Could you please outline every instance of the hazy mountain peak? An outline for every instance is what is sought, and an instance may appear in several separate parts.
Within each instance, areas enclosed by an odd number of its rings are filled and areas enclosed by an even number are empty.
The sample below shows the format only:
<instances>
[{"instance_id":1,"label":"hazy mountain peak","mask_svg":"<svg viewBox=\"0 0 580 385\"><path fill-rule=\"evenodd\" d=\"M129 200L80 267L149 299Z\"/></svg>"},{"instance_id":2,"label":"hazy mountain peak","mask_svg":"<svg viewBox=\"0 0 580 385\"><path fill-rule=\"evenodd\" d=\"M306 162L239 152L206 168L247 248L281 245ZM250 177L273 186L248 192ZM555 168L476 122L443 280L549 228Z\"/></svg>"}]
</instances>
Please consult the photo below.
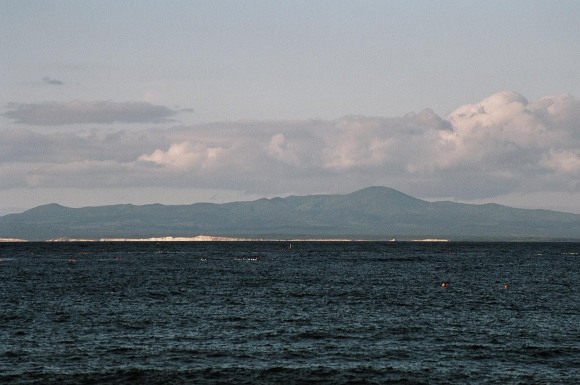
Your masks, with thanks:
<instances>
[{"instance_id":1,"label":"hazy mountain peak","mask_svg":"<svg viewBox=\"0 0 580 385\"><path fill-rule=\"evenodd\" d=\"M47 204L35 207L24 212L25 213L32 213L49 212L53 212L69 208L56 203L49 203L51 204Z\"/></svg>"}]
</instances>

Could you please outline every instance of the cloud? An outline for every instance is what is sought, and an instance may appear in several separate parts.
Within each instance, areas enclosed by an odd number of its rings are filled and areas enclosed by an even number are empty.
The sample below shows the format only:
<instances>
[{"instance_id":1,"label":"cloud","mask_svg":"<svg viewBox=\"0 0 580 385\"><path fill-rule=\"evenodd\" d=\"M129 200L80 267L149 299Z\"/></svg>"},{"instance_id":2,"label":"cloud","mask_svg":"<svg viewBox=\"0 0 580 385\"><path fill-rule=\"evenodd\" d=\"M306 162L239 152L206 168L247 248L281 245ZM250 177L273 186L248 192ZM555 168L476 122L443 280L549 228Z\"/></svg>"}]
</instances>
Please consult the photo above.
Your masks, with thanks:
<instances>
[{"instance_id":1,"label":"cloud","mask_svg":"<svg viewBox=\"0 0 580 385\"><path fill-rule=\"evenodd\" d=\"M77 101L62 103L53 102L38 104L26 104L8 103L9 110L4 115L9 118L13 119L18 123L39 126L58 126L62 125L94 123L98 124L127 123L161 123L171 121L169 118L178 114L178 111L166 107L145 102L131 102L119 103L108 101Z\"/></svg>"},{"instance_id":2,"label":"cloud","mask_svg":"<svg viewBox=\"0 0 580 385\"><path fill-rule=\"evenodd\" d=\"M559 95L547 96L531 103L521 95L511 91L503 91L490 96L477 103L465 105L452 112L446 119L452 124L453 131L440 131L438 139L429 146L428 152L429 158L417 156L410 163L418 174L438 175L450 185L456 185L458 180L466 183L471 180L485 182L486 186L457 188L454 195L463 198L479 198L514 192L532 192L544 190L554 191L560 189L578 191L580 184L569 177L580 177L578 163L578 149L580 145L580 100L570 95Z\"/></svg>"},{"instance_id":3,"label":"cloud","mask_svg":"<svg viewBox=\"0 0 580 385\"><path fill-rule=\"evenodd\" d=\"M448 167L467 162L483 162L494 167L513 167L514 162L524 162L531 166L538 166L537 161L548 152L577 148L580 132L580 101L568 95L547 96L536 102L530 103L522 96L514 92L505 92L496 93L478 103L461 107L449 115L447 119L453 125L453 132L441 134L443 142L451 143L454 150L448 153L453 158ZM508 164L506 157L512 160Z\"/></svg>"},{"instance_id":4,"label":"cloud","mask_svg":"<svg viewBox=\"0 0 580 385\"><path fill-rule=\"evenodd\" d=\"M267 149L268 154L281 161L286 164L297 165L299 164L299 160L297 155L290 149L288 147L285 136L280 133L272 136L268 144Z\"/></svg>"},{"instance_id":5,"label":"cloud","mask_svg":"<svg viewBox=\"0 0 580 385\"><path fill-rule=\"evenodd\" d=\"M157 165L166 166L173 168L182 169L198 168L206 169L211 167L224 149L220 147L213 147L209 148L201 144L193 144L189 142L171 144L168 150L164 151L160 149L156 149L150 156L146 154L139 156L138 161L150 162Z\"/></svg>"},{"instance_id":6,"label":"cloud","mask_svg":"<svg viewBox=\"0 0 580 385\"><path fill-rule=\"evenodd\" d=\"M435 198L441 197L468 200L551 192L580 194L580 100L570 95L552 95L531 102L515 92L507 91L495 94L479 102L462 106L443 119L429 109L399 117L348 116L337 120L267 121L225 122L134 131L113 131L104 129L44 133L12 129L0 130L0 189L35 187L143 187L229 189L262 195L304 194L324 192L344 193L371 185L387 185L416 196Z\"/></svg>"},{"instance_id":7,"label":"cloud","mask_svg":"<svg viewBox=\"0 0 580 385\"><path fill-rule=\"evenodd\" d=\"M543 154L541 160L539 164L549 169L562 173L574 175L575 174L579 174L580 170L580 151L570 151L572 150L556 151L552 150L547 154Z\"/></svg>"},{"instance_id":8,"label":"cloud","mask_svg":"<svg viewBox=\"0 0 580 385\"><path fill-rule=\"evenodd\" d=\"M62 81L57 79L53 79L49 77L44 77L43 80L45 83L53 85L63 85L66 84Z\"/></svg>"}]
</instances>

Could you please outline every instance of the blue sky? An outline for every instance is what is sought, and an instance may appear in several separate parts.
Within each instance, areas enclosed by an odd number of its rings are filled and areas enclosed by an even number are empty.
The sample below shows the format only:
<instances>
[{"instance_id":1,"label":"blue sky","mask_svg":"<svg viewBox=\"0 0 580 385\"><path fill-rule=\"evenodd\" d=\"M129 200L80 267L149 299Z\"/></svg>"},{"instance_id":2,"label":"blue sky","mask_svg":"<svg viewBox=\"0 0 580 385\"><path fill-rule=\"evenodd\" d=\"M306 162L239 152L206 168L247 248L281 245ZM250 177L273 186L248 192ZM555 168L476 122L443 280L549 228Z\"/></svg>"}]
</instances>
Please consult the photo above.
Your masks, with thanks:
<instances>
[{"instance_id":1,"label":"blue sky","mask_svg":"<svg viewBox=\"0 0 580 385\"><path fill-rule=\"evenodd\" d=\"M0 214L54 201L73 206L118 203L189 203L202 200L221 201L279 195L318 193L344 193L373 184L383 184L423 198L474 202L493 201L524 207L541 207L580 212L577 98L580 93L580 50L574 48L580 40L580 3L576 1L244 1L98 1L4 1L0 3L0 146L6 150L0 157ZM485 135L469 122L456 120L450 127L453 139L433 123L433 116L446 122L455 110L484 101L493 119L484 122ZM417 123L423 110L430 109L430 123ZM537 104L547 96L555 107ZM512 95L497 93L514 90L525 102ZM538 119L532 121L524 119L531 110ZM419 133L421 139L405 137L411 131ZM392 155L409 145L405 154ZM125 140L125 150L115 147Z\"/></svg>"}]
</instances>

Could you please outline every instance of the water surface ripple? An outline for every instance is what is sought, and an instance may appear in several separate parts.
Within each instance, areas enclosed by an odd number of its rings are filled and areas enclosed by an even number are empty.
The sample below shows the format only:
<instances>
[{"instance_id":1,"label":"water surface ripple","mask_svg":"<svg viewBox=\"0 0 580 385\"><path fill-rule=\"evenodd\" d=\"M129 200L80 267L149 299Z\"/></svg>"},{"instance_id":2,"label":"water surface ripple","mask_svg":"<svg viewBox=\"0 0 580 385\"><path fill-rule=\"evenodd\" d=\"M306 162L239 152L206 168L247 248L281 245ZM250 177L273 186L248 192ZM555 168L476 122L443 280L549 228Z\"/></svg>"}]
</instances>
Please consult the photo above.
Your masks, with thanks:
<instances>
[{"instance_id":1,"label":"water surface ripple","mask_svg":"<svg viewBox=\"0 0 580 385\"><path fill-rule=\"evenodd\" d=\"M244 384L296 383L329 384L366 383L529 383L580 384L580 255L580 243L469 243L291 242L276 242L152 243L58 243L0 244L0 383L28 384L119 383L187 383Z\"/></svg>"}]
</instances>

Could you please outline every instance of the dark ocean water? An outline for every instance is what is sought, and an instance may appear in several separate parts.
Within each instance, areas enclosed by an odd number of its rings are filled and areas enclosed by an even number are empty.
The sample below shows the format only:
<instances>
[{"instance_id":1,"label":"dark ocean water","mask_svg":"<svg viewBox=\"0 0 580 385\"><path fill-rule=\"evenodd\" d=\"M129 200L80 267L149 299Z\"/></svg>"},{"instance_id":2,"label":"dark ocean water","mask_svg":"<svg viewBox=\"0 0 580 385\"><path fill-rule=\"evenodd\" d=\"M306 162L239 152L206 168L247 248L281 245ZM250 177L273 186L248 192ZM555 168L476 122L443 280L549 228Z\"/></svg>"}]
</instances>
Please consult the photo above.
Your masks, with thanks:
<instances>
[{"instance_id":1,"label":"dark ocean water","mask_svg":"<svg viewBox=\"0 0 580 385\"><path fill-rule=\"evenodd\" d=\"M221 383L225 384L316 383L521 383L580 384L580 243L397 243L362 242L334 243L285 242L216 242L212 243L60 243L0 244L0 383L28 384L117 383Z\"/></svg>"}]
</instances>

